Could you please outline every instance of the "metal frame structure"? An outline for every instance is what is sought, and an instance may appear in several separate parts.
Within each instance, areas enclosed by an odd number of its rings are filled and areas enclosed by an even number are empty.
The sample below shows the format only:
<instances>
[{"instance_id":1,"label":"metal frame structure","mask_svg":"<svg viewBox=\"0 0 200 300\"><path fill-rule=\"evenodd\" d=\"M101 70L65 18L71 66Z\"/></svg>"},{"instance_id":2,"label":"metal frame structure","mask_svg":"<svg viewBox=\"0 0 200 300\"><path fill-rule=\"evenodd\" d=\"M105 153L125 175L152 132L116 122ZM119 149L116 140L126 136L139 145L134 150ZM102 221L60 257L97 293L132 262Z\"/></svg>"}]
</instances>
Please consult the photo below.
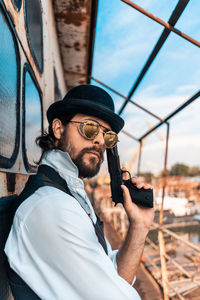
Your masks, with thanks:
<instances>
[{"instance_id":1,"label":"metal frame structure","mask_svg":"<svg viewBox=\"0 0 200 300\"><path fill-rule=\"evenodd\" d=\"M137 138L130 133L123 130L122 132L131 138L139 142L140 144L140 148L138 162L138 176L140 173L141 157L142 155L143 141L146 137L152 133L158 128L164 124L166 125L166 129L165 154L163 170L163 177L162 200L161 206L159 227L158 232L161 261L162 281L164 300L169 300L168 291L168 287L169 285L167 276L166 255L165 251L164 232L162 228L163 222L163 209L165 192L167 167L168 149L169 139L170 125L169 121L177 114L200 97L200 91L198 91L189 99L185 101L182 105L178 107L166 117L163 119L159 116L155 114L141 105L140 105L131 99L156 57L159 52L169 36L171 32L173 32L194 45L200 48L200 42L195 40L189 36L174 27L179 19L190 0L179 0L173 12L170 17L168 22L165 22L137 5L131 1L127 0L120 0L130 6L154 21L165 27L153 49L146 62L140 72L130 91L127 96L125 96L103 82L92 76L90 78L114 93L124 99L124 102L118 112L120 116L125 108L129 103L136 106L159 121L154 127L147 131L141 136ZM184 299L181 295L179 299Z\"/></svg>"}]
</instances>

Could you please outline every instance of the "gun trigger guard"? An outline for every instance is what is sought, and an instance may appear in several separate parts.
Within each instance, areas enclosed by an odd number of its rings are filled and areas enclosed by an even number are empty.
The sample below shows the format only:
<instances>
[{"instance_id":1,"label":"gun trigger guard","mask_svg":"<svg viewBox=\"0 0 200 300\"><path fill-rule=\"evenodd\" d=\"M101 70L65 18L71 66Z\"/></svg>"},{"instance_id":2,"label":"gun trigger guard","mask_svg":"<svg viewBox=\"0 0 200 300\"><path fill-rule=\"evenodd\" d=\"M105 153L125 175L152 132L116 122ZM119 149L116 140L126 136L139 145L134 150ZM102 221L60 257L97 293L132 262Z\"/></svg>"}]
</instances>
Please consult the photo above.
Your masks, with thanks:
<instances>
[{"instance_id":1,"label":"gun trigger guard","mask_svg":"<svg viewBox=\"0 0 200 300\"><path fill-rule=\"evenodd\" d=\"M127 170L122 170L121 168L121 174L126 173L128 173L129 177L129 179L131 179L131 175L129 171Z\"/></svg>"}]
</instances>

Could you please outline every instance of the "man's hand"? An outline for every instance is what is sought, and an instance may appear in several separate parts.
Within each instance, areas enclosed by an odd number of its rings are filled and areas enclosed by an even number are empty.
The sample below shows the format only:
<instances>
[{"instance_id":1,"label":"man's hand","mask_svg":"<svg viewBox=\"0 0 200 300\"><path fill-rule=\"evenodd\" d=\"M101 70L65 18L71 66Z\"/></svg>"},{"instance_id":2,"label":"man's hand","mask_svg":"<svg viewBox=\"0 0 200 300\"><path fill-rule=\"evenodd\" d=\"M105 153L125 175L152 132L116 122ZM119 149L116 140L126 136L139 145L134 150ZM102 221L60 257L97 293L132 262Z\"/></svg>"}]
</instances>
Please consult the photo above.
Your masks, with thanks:
<instances>
[{"instance_id":1,"label":"man's hand","mask_svg":"<svg viewBox=\"0 0 200 300\"><path fill-rule=\"evenodd\" d=\"M130 226L134 225L134 227L139 226L143 227L148 231L153 220L154 216L154 212L153 208L148 208L136 205L137 204L133 203L128 189L125 185L122 185L124 200L124 207L130 222ZM131 182L139 189L143 188L145 189L149 189L153 187L148 184L140 183L135 177L131 178Z\"/></svg>"},{"instance_id":2,"label":"man's hand","mask_svg":"<svg viewBox=\"0 0 200 300\"><path fill-rule=\"evenodd\" d=\"M124 185L122 185L124 200L124 207L128 217L130 224L125 240L122 246L117 255L117 261L118 271L119 275L125 279L125 280L131 284L135 275L142 255L146 237L154 217L154 213L153 208L149 208L138 206L134 203L132 201L128 188ZM147 189L152 188L151 186L146 184L140 183L135 178L131 178L132 183L135 184L138 189L142 188Z\"/></svg>"}]
</instances>

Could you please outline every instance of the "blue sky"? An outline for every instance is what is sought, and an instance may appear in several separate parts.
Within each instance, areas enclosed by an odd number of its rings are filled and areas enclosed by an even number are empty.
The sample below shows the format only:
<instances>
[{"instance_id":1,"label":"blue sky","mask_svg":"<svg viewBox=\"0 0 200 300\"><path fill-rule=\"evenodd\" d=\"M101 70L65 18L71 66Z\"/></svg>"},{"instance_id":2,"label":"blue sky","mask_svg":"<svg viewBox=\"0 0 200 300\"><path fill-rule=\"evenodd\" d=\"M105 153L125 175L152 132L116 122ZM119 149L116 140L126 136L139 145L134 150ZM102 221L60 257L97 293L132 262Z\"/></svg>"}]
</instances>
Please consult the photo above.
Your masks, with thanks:
<instances>
[{"instance_id":1,"label":"blue sky","mask_svg":"<svg viewBox=\"0 0 200 300\"><path fill-rule=\"evenodd\" d=\"M164 28L119 0L99 1L93 68L92 75L124 95L127 96L129 92L155 45ZM131 99L163 118L173 111L197 92L200 86L200 51L198 47L188 42L175 34L171 33ZM199 120L200 104L199 99L177 115L170 122L170 137L168 163L168 167L177 162L181 162L192 166L196 165L200 166L200 124ZM146 140L142 160L142 170L157 172L163 169L166 129L163 125L157 133L153 133ZM139 137L152 125L158 121L129 103L122 115L126 122L125 129L135 136ZM200 2L196 0L191 0L185 9L175 27L181 31L200 41ZM167 22L178 2L174 0L134 0L133 2ZM139 144L121 133L119 147L122 163L126 164L137 149ZM121 106L124 100L112 93L111 94L115 102L116 112ZM135 164L133 171L137 168Z\"/></svg>"}]
</instances>

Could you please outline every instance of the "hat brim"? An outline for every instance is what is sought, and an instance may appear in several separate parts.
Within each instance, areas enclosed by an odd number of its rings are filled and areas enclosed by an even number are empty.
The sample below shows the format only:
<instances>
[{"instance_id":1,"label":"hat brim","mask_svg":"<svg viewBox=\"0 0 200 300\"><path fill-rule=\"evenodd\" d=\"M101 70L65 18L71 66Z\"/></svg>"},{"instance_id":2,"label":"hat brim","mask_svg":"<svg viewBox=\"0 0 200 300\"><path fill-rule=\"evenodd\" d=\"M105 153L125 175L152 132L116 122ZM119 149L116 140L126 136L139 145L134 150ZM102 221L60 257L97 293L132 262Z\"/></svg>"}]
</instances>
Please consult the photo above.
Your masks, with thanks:
<instances>
[{"instance_id":1,"label":"hat brim","mask_svg":"<svg viewBox=\"0 0 200 300\"><path fill-rule=\"evenodd\" d=\"M85 100L83 101L80 99L71 99L66 102L63 101L63 100L55 102L51 105L47 111L47 118L50 125L54 118L65 115L76 113L82 113L88 115L97 117L108 123L111 127L114 132L118 133L123 128L124 124L124 120L118 115L106 107L93 102L89 100Z\"/></svg>"}]
</instances>

